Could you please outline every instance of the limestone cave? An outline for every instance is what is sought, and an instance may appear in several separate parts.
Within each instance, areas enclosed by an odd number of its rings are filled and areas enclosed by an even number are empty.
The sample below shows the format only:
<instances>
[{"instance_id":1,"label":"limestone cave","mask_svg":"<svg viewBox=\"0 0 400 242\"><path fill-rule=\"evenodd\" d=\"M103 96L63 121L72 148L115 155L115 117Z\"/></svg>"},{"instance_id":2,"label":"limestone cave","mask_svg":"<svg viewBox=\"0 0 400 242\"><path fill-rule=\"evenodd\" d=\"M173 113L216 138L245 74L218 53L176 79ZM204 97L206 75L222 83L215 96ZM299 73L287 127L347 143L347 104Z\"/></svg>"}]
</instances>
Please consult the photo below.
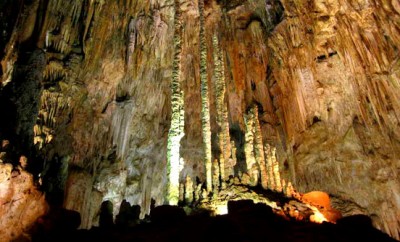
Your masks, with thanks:
<instances>
[{"instance_id":1,"label":"limestone cave","mask_svg":"<svg viewBox=\"0 0 400 242\"><path fill-rule=\"evenodd\" d=\"M400 2L396 0L0 0L0 241L239 241L399 241L400 235Z\"/></svg>"}]
</instances>

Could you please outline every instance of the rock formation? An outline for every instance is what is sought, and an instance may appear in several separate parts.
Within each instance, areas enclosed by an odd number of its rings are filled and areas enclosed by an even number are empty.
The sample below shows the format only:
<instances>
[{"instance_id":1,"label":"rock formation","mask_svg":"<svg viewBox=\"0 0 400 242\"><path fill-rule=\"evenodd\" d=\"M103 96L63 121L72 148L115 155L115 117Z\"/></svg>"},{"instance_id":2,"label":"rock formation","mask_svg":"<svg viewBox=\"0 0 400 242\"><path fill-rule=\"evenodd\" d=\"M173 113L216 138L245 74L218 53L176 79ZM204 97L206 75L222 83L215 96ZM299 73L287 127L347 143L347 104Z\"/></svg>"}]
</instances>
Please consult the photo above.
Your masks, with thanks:
<instances>
[{"instance_id":1,"label":"rock formation","mask_svg":"<svg viewBox=\"0 0 400 242\"><path fill-rule=\"evenodd\" d=\"M10 147L9 141L4 140L2 143L0 157L0 215L1 219L0 224L0 241L26 240L30 238L30 232L33 227L36 220L47 212L48 208L44 194L38 190L38 189L31 174L25 170L26 161L26 157L21 157L20 160L19 165L13 166L10 161L10 155L7 151Z\"/></svg>"},{"instance_id":2,"label":"rock formation","mask_svg":"<svg viewBox=\"0 0 400 242\"><path fill-rule=\"evenodd\" d=\"M3 0L0 4L0 57L1 61L0 78L0 140L9 140L14 146L12 164L22 155L27 157L27 169L37 182L40 178L49 203L80 212L82 229L97 226L102 202L112 202L114 218L122 201L141 206L141 218L150 213L152 198L156 206L168 203L177 204L179 200L190 203L218 196L227 186L228 181L234 179L243 185L257 185L296 197L310 191L323 191L330 195L330 205L344 215L361 214L370 216L375 227L400 240L400 127L400 63L399 59L400 33L400 4L394 0L329 0L317 1L265 0L243 1L213 0L119 0L25 1ZM41 207L42 199L27 199ZM1 165L0 172L6 173L8 165Z\"/></svg>"}]
</instances>

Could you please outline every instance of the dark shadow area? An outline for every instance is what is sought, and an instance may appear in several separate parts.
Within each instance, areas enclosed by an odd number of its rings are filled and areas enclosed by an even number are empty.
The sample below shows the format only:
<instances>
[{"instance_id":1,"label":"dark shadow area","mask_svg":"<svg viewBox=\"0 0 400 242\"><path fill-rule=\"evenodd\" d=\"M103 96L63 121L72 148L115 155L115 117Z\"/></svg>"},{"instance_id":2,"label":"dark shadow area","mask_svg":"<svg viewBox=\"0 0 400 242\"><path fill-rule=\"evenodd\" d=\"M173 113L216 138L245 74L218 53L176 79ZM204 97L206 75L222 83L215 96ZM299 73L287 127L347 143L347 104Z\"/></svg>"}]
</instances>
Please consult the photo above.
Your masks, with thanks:
<instances>
[{"instance_id":1,"label":"dark shadow area","mask_svg":"<svg viewBox=\"0 0 400 242\"><path fill-rule=\"evenodd\" d=\"M119 213L116 217L115 221L116 225L117 226L121 228L130 228L138 224L139 223L139 219L140 211L141 211L140 206L136 205L130 205L130 203L125 200L123 200L121 204Z\"/></svg>"},{"instance_id":2,"label":"dark shadow area","mask_svg":"<svg viewBox=\"0 0 400 242\"><path fill-rule=\"evenodd\" d=\"M339 241L344 242L366 241L373 242L392 242L396 241L387 235L372 227L371 219L365 216L358 215L341 219L335 224L327 223L319 224L307 222L289 220L275 214L270 206L263 204L255 204L250 199L241 201L228 201L228 208L229 214L211 217L205 211L187 217L182 207L164 205L157 207L152 210L149 221L141 221L136 225L126 229L126 223L121 223L121 214L130 215L133 220L137 215L137 210L127 202L123 202L116 226L112 224L111 209L113 205L109 202L104 202L101 211L103 219L100 220L100 227L95 227L89 230L70 230L76 227L74 215L64 211L61 215L66 217L67 222L51 224L45 228L46 223L42 223L40 229L37 229L32 241L156 241L244 241L277 241L281 242L290 241L310 241L321 242L330 241L335 242ZM63 229L59 226L63 226L70 229Z\"/></svg>"},{"instance_id":3,"label":"dark shadow area","mask_svg":"<svg viewBox=\"0 0 400 242\"><path fill-rule=\"evenodd\" d=\"M229 129L231 139L233 140L235 145L236 151L236 157L237 163L234 167L235 176L239 178L238 174L241 173L247 172L247 170L246 159L244 150L245 136L244 131L242 131L239 124L235 123L230 125L230 131Z\"/></svg>"},{"instance_id":4,"label":"dark shadow area","mask_svg":"<svg viewBox=\"0 0 400 242\"><path fill-rule=\"evenodd\" d=\"M109 201L105 201L101 204L100 217L99 224L100 228L111 228L114 226L113 217L113 204Z\"/></svg>"},{"instance_id":5,"label":"dark shadow area","mask_svg":"<svg viewBox=\"0 0 400 242\"><path fill-rule=\"evenodd\" d=\"M35 150L33 142L34 133L33 128L36 122L40 106L40 99L42 88L43 71L46 64L45 54L41 49L36 49L32 51L21 52L16 64L16 68L13 73L12 81L1 90L0 97L0 113L7 114L0 119L0 139L9 140L12 145L12 149L9 153L14 155L14 162L20 155L24 155L28 157L28 170L36 176L42 168L42 163L31 162L35 157Z\"/></svg>"}]
</instances>

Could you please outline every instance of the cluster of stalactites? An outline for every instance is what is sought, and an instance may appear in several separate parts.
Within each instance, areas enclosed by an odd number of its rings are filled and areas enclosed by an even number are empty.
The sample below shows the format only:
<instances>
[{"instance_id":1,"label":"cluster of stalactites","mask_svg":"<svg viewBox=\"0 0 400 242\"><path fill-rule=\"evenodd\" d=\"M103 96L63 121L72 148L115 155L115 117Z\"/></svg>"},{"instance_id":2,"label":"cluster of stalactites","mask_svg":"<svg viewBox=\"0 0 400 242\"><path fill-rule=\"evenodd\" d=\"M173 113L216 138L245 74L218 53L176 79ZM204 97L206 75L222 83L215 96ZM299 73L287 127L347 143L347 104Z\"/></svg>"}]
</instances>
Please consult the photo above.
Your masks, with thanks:
<instances>
[{"instance_id":1,"label":"cluster of stalactites","mask_svg":"<svg viewBox=\"0 0 400 242\"><path fill-rule=\"evenodd\" d=\"M54 130L57 126L60 121L56 118L62 116L66 113L68 113L71 106L71 99L59 93L54 93L46 90L42 92L41 101L41 105L39 113L37 122L34 127L34 144L37 145L41 149L43 145L51 142L53 138Z\"/></svg>"}]
</instances>

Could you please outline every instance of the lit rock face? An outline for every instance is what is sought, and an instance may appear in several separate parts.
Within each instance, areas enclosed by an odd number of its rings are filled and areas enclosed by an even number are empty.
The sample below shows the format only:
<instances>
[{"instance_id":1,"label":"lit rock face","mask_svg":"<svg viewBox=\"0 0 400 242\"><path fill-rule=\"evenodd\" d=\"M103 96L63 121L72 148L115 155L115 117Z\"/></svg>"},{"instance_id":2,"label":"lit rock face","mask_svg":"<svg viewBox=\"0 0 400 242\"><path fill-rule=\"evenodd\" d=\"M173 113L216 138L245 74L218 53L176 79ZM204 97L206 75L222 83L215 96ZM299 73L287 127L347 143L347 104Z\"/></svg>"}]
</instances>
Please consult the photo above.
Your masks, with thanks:
<instances>
[{"instance_id":1,"label":"lit rock face","mask_svg":"<svg viewBox=\"0 0 400 242\"><path fill-rule=\"evenodd\" d=\"M33 176L20 167L13 168L12 164L6 164L0 163L0 232L0 241L11 241L18 238L20 239L29 238L29 233L36 220L47 212L48 207L43 193L38 191L37 187L34 184Z\"/></svg>"},{"instance_id":2,"label":"lit rock face","mask_svg":"<svg viewBox=\"0 0 400 242\"><path fill-rule=\"evenodd\" d=\"M59 189L65 186L64 207L81 212L83 228L97 225L97 215L102 201L111 200L116 214L123 199L142 207L142 216L149 211L152 198L158 205L166 202L169 166L167 156L168 133L175 115L171 83L176 73L179 77L184 109L178 118L184 119L184 135L180 141L179 179L181 184L191 184L185 197L192 200L193 192L202 188L196 181L211 183L214 192L221 188L229 176L237 176L246 184L260 183L266 188L283 189L281 178L291 182L302 193L314 190L325 191L331 195L331 205L345 215L359 213L372 216L376 227L399 239L400 198L399 164L399 85L400 65L398 59L400 8L396 1L302 1L183 1L154 0L150 1L71 1L51 0L46 6L37 0L22 8L22 14L15 20L11 0L1 4L3 16L9 16L10 25L17 23L15 28L4 25L2 67L1 86L14 81L12 75L20 54L16 46L41 48L46 55L38 120L34 128L34 142L43 161L42 168L44 184L57 182ZM174 58L177 52L176 33L180 39L178 62ZM204 96L208 103L209 115L204 116ZM209 135L204 129L204 121L209 127ZM205 82L208 88L207 93L201 89Z\"/></svg>"}]
</instances>

